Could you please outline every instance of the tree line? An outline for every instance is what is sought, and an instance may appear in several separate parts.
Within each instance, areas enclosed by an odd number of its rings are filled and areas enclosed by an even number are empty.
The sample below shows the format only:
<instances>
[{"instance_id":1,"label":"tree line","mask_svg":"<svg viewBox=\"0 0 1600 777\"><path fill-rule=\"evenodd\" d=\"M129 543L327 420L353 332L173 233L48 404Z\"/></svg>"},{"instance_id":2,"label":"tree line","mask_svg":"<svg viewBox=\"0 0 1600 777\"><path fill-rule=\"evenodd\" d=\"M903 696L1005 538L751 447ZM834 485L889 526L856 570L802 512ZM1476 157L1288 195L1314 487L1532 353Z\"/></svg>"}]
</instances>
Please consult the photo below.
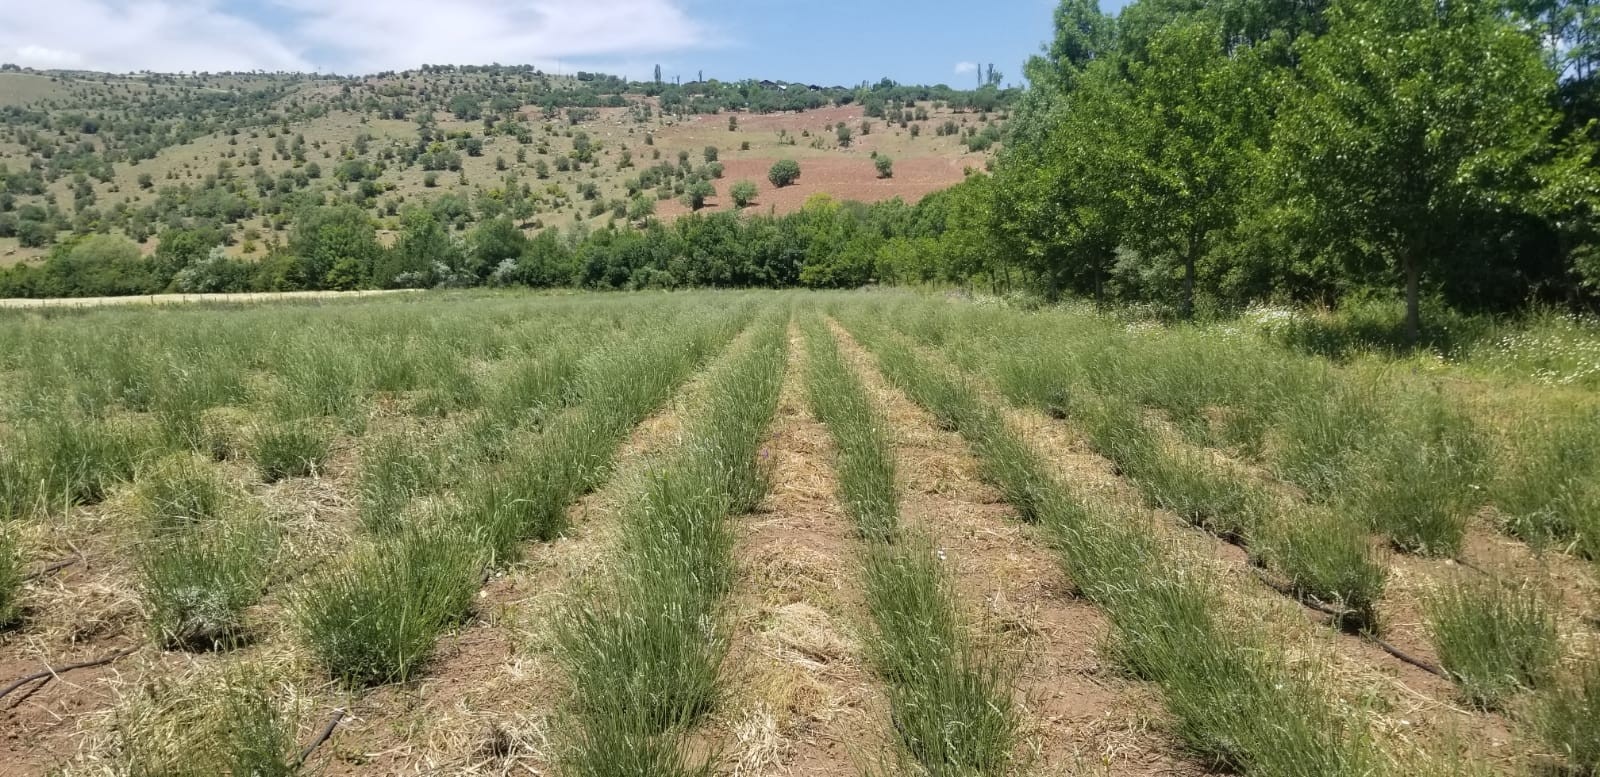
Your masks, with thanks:
<instances>
[{"instance_id":1,"label":"tree line","mask_svg":"<svg viewBox=\"0 0 1600 777\"><path fill-rule=\"evenodd\" d=\"M1422 299L1433 296L1458 309L1508 310L1531 302L1590 305L1600 290L1595 125L1600 106L1594 86L1599 18L1580 0L1137 0L1113 18L1090 0L1063 0L1055 12L1055 37L1026 65L1031 87L1020 103L992 177L969 179L960 195L974 214L944 239L994 247L984 273L1015 273L1048 296L1081 295L1111 302L1152 303L1181 315L1264 300L1335 303L1352 295L1392 294L1406 301L1408 335L1417 337Z\"/></svg>"},{"instance_id":2,"label":"tree line","mask_svg":"<svg viewBox=\"0 0 1600 777\"><path fill-rule=\"evenodd\" d=\"M409 206L399 214L399 229L386 237L366 210L351 203L311 206L296 215L287 240L268 249L264 259L236 257L223 250L224 234L215 226L170 227L160 232L157 250L145 257L134 242L117 235L77 235L53 246L45 261L0 269L0 297L74 297L182 293L496 286L569 287L602 290L696 287L781 287L850 288L876 283L959 281L973 273L973 263L948 254L943 241L955 201L938 193L912 207L897 199L871 205L815 195L793 214L690 213L668 224L649 217L636 226L627 223L547 229L530 236L508 215L484 219L465 231L439 201Z\"/></svg>"}]
</instances>

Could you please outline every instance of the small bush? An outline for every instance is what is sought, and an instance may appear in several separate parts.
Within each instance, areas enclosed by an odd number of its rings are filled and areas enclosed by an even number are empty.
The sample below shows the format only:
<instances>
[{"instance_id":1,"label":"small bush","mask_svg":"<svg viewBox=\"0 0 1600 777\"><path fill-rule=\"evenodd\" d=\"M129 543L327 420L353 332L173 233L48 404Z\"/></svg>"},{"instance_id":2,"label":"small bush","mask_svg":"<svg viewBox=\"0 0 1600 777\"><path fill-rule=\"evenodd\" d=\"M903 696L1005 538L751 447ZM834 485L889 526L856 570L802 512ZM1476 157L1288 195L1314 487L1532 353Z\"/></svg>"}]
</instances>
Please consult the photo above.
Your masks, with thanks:
<instances>
[{"instance_id":1,"label":"small bush","mask_svg":"<svg viewBox=\"0 0 1600 777\"><path fill-rule=\"evenodd\" d=\"M1386 567L1372 556L1368 533L1361 523L1328 510L1305 509L1293 511L1277 520L1265 522L1260 532L1262 551L1271 566L1286 576L1297 593L1346 610L1341 627L1357 631L1377 631L1376 602L1381 597L1386 578Z\"/></svg>"},{"instance_id":2,"label":"small bush","mask_svg":"<svg viewBox=\"0 0 1600 777\"><path fill-rule=\"evenodd\" d=\"M893 160L887 156L883 155L878 155L874 161L879 179L888 179L893 177Z\"/></svg>"},{"instance_id":3,"label":"small bush","mask_svg":"<svg viewBox=\"0 0 1600 777\"><path fill-rule=\"evenodd\" d=\"M801 176L801 167L796 161L786 159L775 162L769 171L768 179L775 187L782 188L795 183Z\"/></svg>"},{"instance_id":4,"label":"small bush","mask_svg":"<svg viewBox=\"0 0 1600 777\"><path fill-rule=\"evenodd\" d=\"M260 598L275 539L265 521L248 519L158 532L141 548L138 569L147 620L157 643L165 647L193 650L230 649L244 638L244 609Z\"/></svg>"},{"instance_id":5,"label":"small bush","mask_svg":"<svg viewBox=\"0 0 1600 777\"><path fill-rule=\"evenodd\" d=\"M431 656L438 633L465 618L481 582L486 556L466 534L445 528L413 528L363 547L348 564L333 570L297 594L291 604L292 613L305 642L330 675L353 687L405 681Z\"/></svg>"},{"instance_id":6,"label":"small bush","mask_svg":"<svg viewBox=\"0 0 1600 777\"><path fill-rule=\"evenodd\" d=\"M236 496L222 475L206 462L191 455L176 455L160 462L150 471L138 478L135 489L135 501L141 514L156 528L170 528L182 525L210 522L223 516Z\"/></svg>"},{"instance_id":7,"label":"small bush","mask_svg":"<svg viewBox=\"0 0 1600 777\"><path fill-rule=\"evenodd\" d=\"M728 192L736 208L745 208L754 202L758 194L757 186L753 181L742 180L733 184Z\"/></svg>"},{"instance_id":8,"label":"small bush","mask_svg":"<svg viewBox=\"0 0 1600 777\"><path fill-rule=\"evenodd\" d=\"M257 428L251 438L251 455L263 480L270 483L293 477L301 477L313 474L320 463L328 456L331 443L327 432L308 421L287 421Z\"/></svg>"},{"instance_id":9,"label":"small bush","mask_svg":"<svg viewBox=\"0 0 1600 777\"><path fill-rule=\"evenodd\" d=\"M1495 578L1462 585L1446 585L1428 604L1428 622L1442 664L1469 702L1484 709L1499 709L1519 690L1540 688L1550 680L1560 651L1554 610L1543 591L1531 585L1513 589Z\"/></svg>"}]
</instances>

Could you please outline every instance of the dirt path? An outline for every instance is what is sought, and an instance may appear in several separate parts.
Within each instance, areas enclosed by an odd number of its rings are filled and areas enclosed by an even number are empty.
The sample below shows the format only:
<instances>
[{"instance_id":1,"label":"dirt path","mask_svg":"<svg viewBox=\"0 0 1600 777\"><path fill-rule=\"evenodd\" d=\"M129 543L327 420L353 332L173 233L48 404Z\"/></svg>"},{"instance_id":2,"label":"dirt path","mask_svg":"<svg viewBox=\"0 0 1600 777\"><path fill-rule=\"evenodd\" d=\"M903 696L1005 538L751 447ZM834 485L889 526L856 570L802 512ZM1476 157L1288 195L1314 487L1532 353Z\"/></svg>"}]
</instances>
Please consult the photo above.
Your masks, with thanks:
<instances>
[{"instance_id":1,"label":"dirt path","mask_svg":"<svg viewBox=\"0 0 1600 777\"><path fill-rule=\"evenodd\" d=\"M404 293L415 293L415 290L366 290L345 292L337 291L271 292L211 294L169 294L103 297L33 299L29 298L0 298L0 309L81 308L121 305L161 305L207 303L236 303L333 299L348 299Z\"/></svg>"},{"instance_id":2,"label":"dirt path","mask_svg":"<svg viewBox=\"0 0 1600 777\"><path fill-rule=\"evenodd\" d=\"M1110 627L1100 610L1071 596L1070 585L1042 533L1022 523L994 489L979 480L977 462L958 433L940 430L932 417L884 379L870 355L836 324L833 330L846 357L894 429L903 497L902 514L906 524L932 535L949 564L960 597L974 623L982 625L988 639L1017 664L1016 700L1024 718L1020 759L1030 774L1170 775L1202 774L1204 770L1184 760L1179 742L1151 723L1165 717L1162 707L1146 688L1126 680L1100 651Z\"/></svg>"},{"instance_id":3,"label":"dirt path","mask_svg":"<svg viewBox=\"0 0 1600 777\"><path fill-rule=\"evenodd\" d=\"M791 326L787 373L764 453L770 463L772 486L755 512L743 518L736 552L737 575L731 601L735 632L725 673L729 679L730 698L706 735L716 738L726 756L717 772L745 777L760 775L858 775L873 766L891 744L888 734L889 713L884 688L869 666L864 639L869 622L860 585L860 546L850 520L836 497L837 481L832 465L836 451L827 430L810 415L804 392L804 348L797 329Z\"/></svg>"}]
</instances>

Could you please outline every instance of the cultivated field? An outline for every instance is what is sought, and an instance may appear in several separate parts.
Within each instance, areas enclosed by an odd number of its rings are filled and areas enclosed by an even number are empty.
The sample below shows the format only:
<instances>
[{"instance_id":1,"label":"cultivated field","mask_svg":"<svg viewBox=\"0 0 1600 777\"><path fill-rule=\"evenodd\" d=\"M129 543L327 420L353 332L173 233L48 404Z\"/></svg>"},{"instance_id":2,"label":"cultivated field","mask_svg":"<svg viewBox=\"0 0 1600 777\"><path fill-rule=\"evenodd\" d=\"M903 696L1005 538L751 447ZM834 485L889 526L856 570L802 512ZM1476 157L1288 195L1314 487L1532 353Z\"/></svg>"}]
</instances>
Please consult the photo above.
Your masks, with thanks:
<instances>
[{"instance_id":1,"label":"cultivated field","mask_svg":"<svg viewBox=\"0 0 1600 777\"><path fill-rule=\"evenodd\" d=\"M1600 768L1600 666L1594 561L1600 558L1600 393L1527 374L1300 355L1245 329L1138 326L1083 310L1038 311L899 293L706 293L544 296L441 293L250 306L0 311L0 682L0 774L1137 775L1500 775Z\"/></svg>"}]
</instances>

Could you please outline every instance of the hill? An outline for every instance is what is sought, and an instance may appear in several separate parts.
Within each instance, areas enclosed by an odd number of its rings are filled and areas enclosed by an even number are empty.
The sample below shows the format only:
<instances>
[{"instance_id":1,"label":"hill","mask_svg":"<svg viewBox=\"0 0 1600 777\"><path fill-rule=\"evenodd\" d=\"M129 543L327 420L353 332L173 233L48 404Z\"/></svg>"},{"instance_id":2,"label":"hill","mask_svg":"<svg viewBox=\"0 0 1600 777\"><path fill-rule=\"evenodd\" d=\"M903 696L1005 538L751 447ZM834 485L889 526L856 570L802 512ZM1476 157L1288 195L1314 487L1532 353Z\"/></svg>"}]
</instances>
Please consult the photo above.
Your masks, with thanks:
<instances>
[{"instance_id":1,"label":"hill","mask_svg":"<svg viewBox=\"0 0 1600 777\"><path fill-rule=\"evenodd\" d=\"M510 213L526 231L635 222L643 210L668 220L691 210L681 197L698 180L707 180L716 193L702 204L715 211L733 208L728 189L739 179L755 182L760 212L790 213L816 193L870 202L900 197L910 201L962 180L965 170L985 168L1014 92L900 85L887 81L852 88L771 82L632 83L601 74L552 75L527 67L433 67L352 78L294 74L111 74L7 68L0 72L0 265L41 257L57 239L96 232L127 235L150 253L163 226L215 226L233 256L260 256L283 241L296 213L308 205L349 201L369 211L389 231L404 208L425 203L460 230L486 216ZM803 173L795 186L774 190L766 171L782 157L799 161ZM877 155L893 159L892 177L879 177Z\"/></svg>"}]
</instances>

